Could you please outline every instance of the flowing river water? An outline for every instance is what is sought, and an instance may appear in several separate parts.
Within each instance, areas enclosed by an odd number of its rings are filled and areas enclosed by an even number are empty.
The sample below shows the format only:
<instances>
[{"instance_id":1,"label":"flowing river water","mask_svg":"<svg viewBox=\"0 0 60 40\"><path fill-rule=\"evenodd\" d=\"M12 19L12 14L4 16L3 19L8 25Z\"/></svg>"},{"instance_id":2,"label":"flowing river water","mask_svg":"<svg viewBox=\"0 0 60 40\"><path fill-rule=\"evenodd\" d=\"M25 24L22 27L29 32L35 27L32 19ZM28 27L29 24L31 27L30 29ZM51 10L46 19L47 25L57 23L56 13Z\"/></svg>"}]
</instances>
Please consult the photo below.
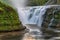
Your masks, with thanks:
<instances>
[{"instance_id":1,"label":"flowing river water","mask_svg":"<svg viewBox=\"0 0 60 40\"><path fill-rule=\"evenodd\" d=\"M23 1L17 0L11 0L12 3L15 7L18 13L20 21L22 22L23 26L25 26L27 28L28 32L26 33L25 34L22 40L39 40L43 37L41 29L41 27L43 20L43 16L48 8L50 8L55 5L48 6L50 5L46 6L39 6L29 7L25 7L27 0L26 1L22 0ZM56 4L55 6L57 6Z\"/></svg>"},{"instance_id":2,"label":"flowing river water","mask_svg":"<svg viewBox=\"0 0 60 40\"><path fill-rule=\"evenodd\" d=\"M41 40L39 39L44 40L41 38L45 37L42 35L41 27L42 28L41 26L43 21L43 16L47 10L47 9L53 7L51 6L56 6L58 5L53 5L43 6L39 6L29 7L25 7L25 4L27 0L26 1L22 0L10 0L10 1L12 4L16 9L18 13L20 21L22 22L23 26L25 26L27 28L27 32L24 34L22 39L20 40ZM18 38L18 40L19 40L19 39Z\"/></svg>"},{"instance_id":3,"label":"flowing river water","mask_svg":"<svg viewBox=\"0 0 60 40\"><path fill-rule=\"evenodd\" d=\"M18 11L17 11L19 15L19 18L21 21L24 27L25 26L27 28L28 28L22 31L17 31L17 32L0 33L0 36L1 36L0 39L2 38L2 40L55 40L55 39L59 39L60 37L52 37L52 36L50 36L51 38L48 38L49 37L49 35L48 36L47 39L44 39L44 37L46 37L45 35L43 35L43 32L41 30L42 27L41 27L41 25L43 21L43 16L46 13L47 9L53 8L52 7L57 7L57 5L54 6L54 5L52 6L51 4L50 6L34 6L34 7L25 7L25 8L18 8ZM51 35L55 34L56 35L54 32L52 32L53 34L51 34ZM46 35L47 35L47 32L46 32ZM51 33L51 31L49 31ZM50 26L50 24L49 25ZM52 19L51 19L52 20ZM52 21L51 22L52 22ZM53 31L53 30L52 31Z\"/></svg>"}]
</instances>

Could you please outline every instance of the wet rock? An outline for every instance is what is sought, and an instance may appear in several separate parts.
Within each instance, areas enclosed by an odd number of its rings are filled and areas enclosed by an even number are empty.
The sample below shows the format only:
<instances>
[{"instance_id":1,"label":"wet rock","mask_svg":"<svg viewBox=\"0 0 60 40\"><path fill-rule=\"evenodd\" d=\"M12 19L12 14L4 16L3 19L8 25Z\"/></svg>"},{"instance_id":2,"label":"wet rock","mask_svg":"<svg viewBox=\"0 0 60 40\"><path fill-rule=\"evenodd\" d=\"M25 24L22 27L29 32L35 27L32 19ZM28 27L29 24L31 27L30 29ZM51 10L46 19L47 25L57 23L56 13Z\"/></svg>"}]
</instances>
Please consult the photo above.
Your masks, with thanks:
<instances>
[{"instance_id":1,"label":"wet rock","mask_svg":"<svg viewBox=\"0 0 60 40\"><path fill-rule=\"evenodd\" d=\"M59 25L60 27L59 23L60 25L60 20L59 22L60 18L60 11L57 7L55 8L53 7L49 9L48 8L45 14L44 15L44 20L42 24L42 27L47 27L48 28L49 27L58 29L59 27L60 29ZM52 19L53 19L53 20L52 21Z\"/></svg>"},{"instance_id":2,"label":"wet rock","mask_svg":"<svg viewBox=\"0 0 60 40\"><path fill-rule=\"evenodd\" d=\"M59 10L60 7L53 7L48 9L47 9L46 13L44 15L44 19L42 25L42 30L44 35L51 35L52 36L56 35L56 36L60 35L58 31L58 33L53 31L58 30L60 30L60 8ZM50 30L49 31L49 29L50 29Z\"/></svg>"}]
</instances>

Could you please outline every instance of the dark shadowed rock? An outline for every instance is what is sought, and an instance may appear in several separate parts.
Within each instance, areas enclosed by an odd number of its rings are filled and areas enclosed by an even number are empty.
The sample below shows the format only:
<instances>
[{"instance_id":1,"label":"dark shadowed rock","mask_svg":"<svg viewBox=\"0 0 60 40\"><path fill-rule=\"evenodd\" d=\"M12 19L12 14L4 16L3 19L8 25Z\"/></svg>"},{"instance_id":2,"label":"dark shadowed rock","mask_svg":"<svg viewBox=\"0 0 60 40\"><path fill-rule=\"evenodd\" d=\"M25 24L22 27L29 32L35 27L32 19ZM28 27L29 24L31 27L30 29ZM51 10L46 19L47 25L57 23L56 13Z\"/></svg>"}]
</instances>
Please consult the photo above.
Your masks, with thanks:
<instances>
[{"instance_id":1,"label":"dark shadowed rock","mask_svg":"<svg viewBox=\"0 0 60 40\"><path fill-rule=\"evenodd\" d=\"M44 37L48 37L48 36L45 35L51 35L49 37L51 37L55 36L53 37L60 35L59 33L60 33L59 31L58 34L56 31L60 30L60 7L53 7L48 9L47 9L46 13L44 15L44 19L42 25L43 36L44 35L46 36Z\"/></svg>"}]
</instances>

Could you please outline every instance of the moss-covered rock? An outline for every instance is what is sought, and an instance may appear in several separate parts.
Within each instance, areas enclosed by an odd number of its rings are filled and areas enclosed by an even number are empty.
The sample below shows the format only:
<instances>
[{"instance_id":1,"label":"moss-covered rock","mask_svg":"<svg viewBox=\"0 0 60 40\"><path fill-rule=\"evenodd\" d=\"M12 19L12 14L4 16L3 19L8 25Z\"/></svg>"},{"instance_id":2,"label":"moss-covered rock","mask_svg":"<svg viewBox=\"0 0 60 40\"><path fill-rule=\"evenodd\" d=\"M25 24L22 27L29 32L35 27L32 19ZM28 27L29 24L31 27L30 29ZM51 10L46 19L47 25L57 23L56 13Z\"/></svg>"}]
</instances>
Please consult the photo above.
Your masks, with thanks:
<instances>
[{"instance_id":1,"label":"moss-covered rock","mask_svg":"<svg viewBox=\"0 0 60 40\"><path fill-rule=\"evenodd\" d=\"M4 4L5 3L0 2L0 31L5 31L18 30L23 29L23 27L20 21L19 20L18 14L13 8L9 6Z\"/></svg>"}]
</instances>

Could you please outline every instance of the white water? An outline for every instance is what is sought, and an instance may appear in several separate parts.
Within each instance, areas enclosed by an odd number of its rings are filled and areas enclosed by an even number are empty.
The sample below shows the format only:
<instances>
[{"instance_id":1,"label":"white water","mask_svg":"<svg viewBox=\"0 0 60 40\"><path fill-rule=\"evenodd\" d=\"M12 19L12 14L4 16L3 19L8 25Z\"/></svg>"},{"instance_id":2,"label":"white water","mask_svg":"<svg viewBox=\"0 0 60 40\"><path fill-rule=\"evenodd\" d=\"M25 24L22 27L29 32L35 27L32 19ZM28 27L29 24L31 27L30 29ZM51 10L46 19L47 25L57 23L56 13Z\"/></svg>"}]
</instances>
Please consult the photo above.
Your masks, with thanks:
<instances>
[{"instance_id":1,"label":"white water","mask_svg":"<svg viewBox=\"0 0 60 40\"><path fill-rule=\"evenodd\" d=\"M36 37L37 35L41 35L42 33L40 30L42 22L43 22L43 16L45 13L48 7L49 8L52 6L41 6L29 7L25 7L25 4L27 0L10 0L15 8L16 8L19 16L20 21L21 21L24 27L25 25L28 30L29 28L29 33L27 33L26 32L24 39L26 36L27 35L30 33L30 34L34 34L32 36Z\"/></svg>"},{"instance_id":2,"label":"white water","mask_svg":"<svg viewBox=\"0 0 60 40\"><path fill-rule=\"evenodd\" d=\"M44 6L34 7L25 7L26 0L10 0L15 8L16 8L19 16L20 21L21 21L24 27L25 25L28 30L29 28L29 33L26 33L25 36L30 33L30 34L34 34L31 36L35 36L35 38L37 34L38 35L42 34L42 32L40 30L43 19L43 15L45 14L47 8L50 8L50 6L46 6L48 7ZM24 38L23 37L23 39L24 39Z\"/></svg>"},{"instance_id":3,"label":"white water","mask_svg":"<svg viewBox=\"0 0 60 40\"><path fill-rule=\"evenodd\" d=\"M42 31L39 29L41 29L41 25L43 21L43 16L48 8L52 7L50 6L37 6L33 7L28 7L21 9L20 8L18 12L21 13L20 15L19 13L20 17L22 17L22 18L20 18L22 22L23 25L26 26L27 29L29 29L29 33L26 33L24 38L23 39L23 40L28 36L29 38L29 35L35 38L39 39L40 39L41 36L42 38ZM24 15L24 17L22 14L22 11ZM39 38L37 38L37 37L38 37Z\"/></svg>"},{"instance_id":4,"label":"white water","mask_svg":"<svg viewBox=\"0 0 60 40\"><path fill-rule=\"evenodd\" d=\"M26 26L28 30L29 29L31 31L33 31L42 27L41 26L43 20L43 16L45 13L47 8L50 8L52 6L39 6L35 7L37 6L33 7L25 7L27 3L26 4L27 0L9 0L13 6L14 7L15 7L18 13L20 21L22 22L23 26ZM35 27L30 27L33 26Z\"/></svg>"},{"instance_id":5,"label":"white water","mask_svg":"<svg viewBox=\"0 0 60 40\"><path fill-rule=\"evenodd\" d=\"M23 9L19 9L18 12L21 18L20 18L22 22L23 25L27 27L27 29L29 29L31 31L36 31L40 29L41 27L41 25L43 21L43 16L45 13L48 7L49 8L51 7L49 6L38 6L40 7L36 6L38 7L30 7Z\"/></svg>"}]
</instances>

